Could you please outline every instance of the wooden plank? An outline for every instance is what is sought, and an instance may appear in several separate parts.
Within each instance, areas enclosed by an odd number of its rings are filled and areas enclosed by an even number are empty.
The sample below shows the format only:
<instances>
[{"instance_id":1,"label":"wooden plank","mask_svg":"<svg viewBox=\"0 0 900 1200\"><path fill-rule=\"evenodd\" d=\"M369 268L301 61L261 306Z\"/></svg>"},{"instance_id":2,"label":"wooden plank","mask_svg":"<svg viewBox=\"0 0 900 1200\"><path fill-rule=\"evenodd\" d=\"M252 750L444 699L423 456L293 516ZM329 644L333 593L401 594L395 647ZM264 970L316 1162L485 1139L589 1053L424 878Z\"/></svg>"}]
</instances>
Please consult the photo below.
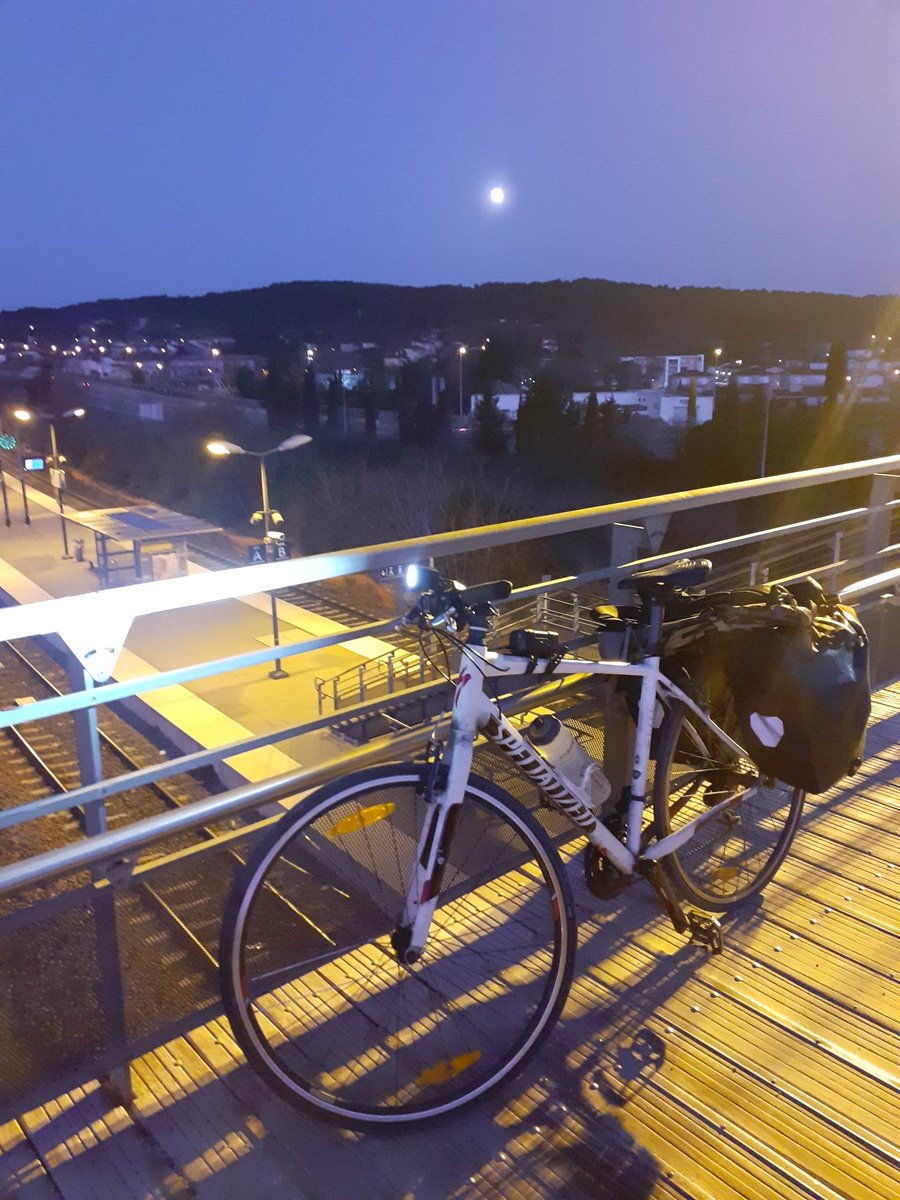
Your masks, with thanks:
<instances>
[{"instance_id":1,"label":"wooden plank","mask_svg":"<svg viewBox=\"0 0 900 1200\"><path fill-rule=\"evenodd\" d=\"M14 1120L0 1125L0 1196L25 1200L60 1200L61 1194L53 1182L19 1122Z\"/></svg>"},{"instance_id":2,"label":"wooden plank","mask_svg":"<svg viewBox=\"0 0 900 1200\"><path fill-rule=\"evenodd\" d=\"M44 1104L21 1117L22 1125L59 1192L68 1200L107 1200L111 1197L139 1200L175 1196L184 1192L184 1181L154 1142L143 1137L124 1107L107 1104L98 1082L92 1081Z\"/></svg>"}]
</instances>

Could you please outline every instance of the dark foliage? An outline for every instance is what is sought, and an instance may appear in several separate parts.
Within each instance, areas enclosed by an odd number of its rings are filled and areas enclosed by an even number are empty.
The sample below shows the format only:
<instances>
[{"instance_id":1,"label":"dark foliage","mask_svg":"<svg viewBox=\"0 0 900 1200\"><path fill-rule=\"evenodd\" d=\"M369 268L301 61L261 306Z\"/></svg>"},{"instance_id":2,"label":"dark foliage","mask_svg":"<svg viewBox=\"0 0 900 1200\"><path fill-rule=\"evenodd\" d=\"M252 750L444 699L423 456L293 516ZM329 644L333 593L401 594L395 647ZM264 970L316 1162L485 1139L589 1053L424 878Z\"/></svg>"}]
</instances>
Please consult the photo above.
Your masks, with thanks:
<instances>
[{"instance_id":1,"label":"dark foliage","mask_svg":"<svg viewBox=\"0 0 900 1200\"><path fill-rule=\"evenodd\" d=\"M122 336L142 318L150 334L234 335L241 351L269 353L273 337L280 335L290 341L315 340L373 341L394 344L423 329L439 328L465 342L469 332L499 329L528 333L538 325L554 333L562 350L594 362L624 354L654 354L662 347L726 344L731 355L749 360L763 352L802 353L819 344L823 330L832 330L846 344L863 344L883 322L890 302L887 297L664 287L581 279L523 284L490 283L471 288L452 286L418 288L346 282L295 282L196 297L154 296L120 300L99 300L57 309L30 308L0 314L0 336L21 337L31 323L40 336L70 337L83 325L105 321L112 335ZM516 334L503 335L507 350ZM519 346L512 357L522 358Z\"/></svg>"}]
</instances>

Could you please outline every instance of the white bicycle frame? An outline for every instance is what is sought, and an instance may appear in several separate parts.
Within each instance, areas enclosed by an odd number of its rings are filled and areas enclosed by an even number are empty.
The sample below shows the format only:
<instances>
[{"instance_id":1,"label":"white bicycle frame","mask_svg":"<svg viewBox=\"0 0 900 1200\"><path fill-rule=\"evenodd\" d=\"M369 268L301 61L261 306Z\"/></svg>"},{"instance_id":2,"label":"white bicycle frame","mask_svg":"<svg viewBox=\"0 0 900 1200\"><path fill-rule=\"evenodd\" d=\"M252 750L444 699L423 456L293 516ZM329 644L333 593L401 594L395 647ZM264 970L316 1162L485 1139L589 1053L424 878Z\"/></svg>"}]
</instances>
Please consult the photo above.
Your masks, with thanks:
<instances>
[{"instance_id":1,"label":"white bicycle frame","mask_svg":"<svg viewBox=\"0 0 900 1200\"><path fill-rule=\"evenodd\" d=\"M467 645L462 651L451 711L451 730L443 761L448 771L442 788L435 787L428 818L424 823L417 851L417 869L407 891L401 924L412 932L408 951L416 957L424 947L439 896L446 847L455 823L455 813L463 802L471 768L476 737L482 734L508 756L538 785L554 806L564 812L585 834L590 843L623 874L633 874L639 860L658 860L689 842L701 826L754 790L750 787L733 793L666 837L652 841L641 851L641 837L656 699L679 701L737 755L745 757L747 753L701 709L695 701L661 672L659 656L650 656L637 664L613 660L563 659L551 667L549 662L491 651L482 645ZM564 777L516 730L485 691L485 679L534 673L537 682L552 676L584 674L641 678L641 687L630 786L626 836L624 844L599 821L582 789Z\"/></svg>"}]
</instances>

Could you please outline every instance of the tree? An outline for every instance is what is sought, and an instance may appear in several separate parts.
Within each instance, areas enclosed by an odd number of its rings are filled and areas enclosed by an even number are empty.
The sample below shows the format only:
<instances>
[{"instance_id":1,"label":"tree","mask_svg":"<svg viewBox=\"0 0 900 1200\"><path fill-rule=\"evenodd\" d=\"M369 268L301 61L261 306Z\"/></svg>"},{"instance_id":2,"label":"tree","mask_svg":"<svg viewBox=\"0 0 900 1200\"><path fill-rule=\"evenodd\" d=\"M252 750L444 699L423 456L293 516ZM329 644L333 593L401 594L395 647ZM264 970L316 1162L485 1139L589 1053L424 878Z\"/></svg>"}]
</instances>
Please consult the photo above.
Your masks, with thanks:
<instances>
[{"instance_id":1,"label":"tree","mask_svg":"<svg viewBox=\"0 0 900 1200\"><path fill-rule=\"evenodd\" d=\"M476 405L475 414L475 444L482 453L491 456L498 456L504 452L506 441L502 415L498 412L496 398L488 393L483 395Z\"/></svg>"},{"instance_id":2,"label":"tree","mask_svg":"<svg viewBox=\"0 0 900 1200\"><path fill-rule=\"evenodd\" d=\"M592 390L588 397L585 408L582 430L585 443L592 446L598 439L600 428L600 416L599 405L596 391Z\"/></svg>"},{"instance_id":3,"label":"tree","mask_svg":"<svg viewBox=\"0 0 900 1200\"><path fill-rule=\"evenodd\" d=\"M520 404L515 427L516 452L541 457L559 446L564 436L565 398L556 384L545 375L540 375L533 380L523 400Z\"/></svg>"},{"instance_id":4,"label":"tree","mask_svg":"<svg viewBox=\"0 0 900 1200\"><path fill-rule=\"evenodd\" d=\"M436 421L432 401L432 383L430 365L423 361L404 363L399 372L397 383L399 428L401 440L423 445L433 440L436 432Z\"/></svg>"},{"instance_id":5,"label":"tree","mask_svg":"<svg viewBox=\"0 0 900 1200\"><path fill-rule=\"evenodd\" d=\"M251 368L244 366L239 368L235 375L235 386L241 398L246 399L259 399L259 382L255 373Z\"/></svg>"},{"instance_id":6,"label":"tree","mask_svg":"<svg viewBox=\"0 0 900 1200\"><path fill-rule=\"evenodd\" d=\"M341 381L338 373L334 372L330 378L328 384L326 400L326 415L327 425L330 430L337 430L339 425L341 398Z\"/></svg>"},{"instance_id":7,"label":"tree","mask_svg":"<svg viewBox=\"0 0 900 1200\"><path fill-rule=\"evenodd\" d=\"M496 383L511 380L516 372L512 353L505 337L494 334L484 342L484 349L480 350L471 368L470 378L471 390L488 396Z\"/></svg>"},{"instance_id":8,"label":"tree","mask_svg":"<svg viewBox=\"0 0 900 1200\"><path fill-rule=\"evenodd\" d=\"M713 418L715 422L729 428L733 428L737 421L740 408L740 396L736 376L732 372L724 388L716 388Z\"/></svg>"},{"instance_id":9,"label":"tree","mask_svg":"<svg viewBox=\"0 0 900 1200\"><path fill-rule=\"evenodd\" d=\"M691 377L687 401L686 424L689 429L697 425L697 401L696 380Z\"/></svg>"},{"instance_id":10,"label":"tree","mask_svg":"<svg viewBox=\"0 0 900 1200\"><path fill-rule=\"evenodd\" d=\"M615 402L612 395L609 395L603 403L598 409L598 416L599 420L598 429L601 436L607 440L611 439L614 433L617 419L617 410Z\"/></svg>"},{"instance_id":11,"label":"tree","mask_svg":"<svg viewBox=\"0 0 900 1200\"><path fill-rule=\"evenodd\" d=\"M824 402L826 411L830 412L836 409L840 393L844 390L846 379L846 369L847 363L846 348L840 340L834 340L829 351L826 369L824 385Z\"/></svg>"},{"instance_id":12,"label":"tree","mask_svg":"<svg viewBox=\"0 0 900 1200\"><path fill-rule=\"evenodd\" d=\"M314 433L318 430L319 418L319 406L317 386L313 362L309 361L304 373L302 394L303 408L303 427L307 433Z\"/></svg>"},{"instance_id":13,"label":"tree","mask_svg":"<svg viewBox=\"0 0 900 1200\"><path fill-rule=\"evenodd\" d=\"M357 387L357 395L364 412L364 429L367 437L374 437L377 432L377 420L378 406L376 393L369 378L361 378Z\"/></svg>"},{"instance_id":14,"label":"tree","mask_svg":"<svg viewBox=\"0 0 900 1200\"><path fill-rule=\"evenodd\" d=\"M267 420L270 433L279 440L295 432L299 424L302 392L302 372L296 347L283 338L279 338L268 359L267 370L263 383L261 400L267 414Z\"/></svg>"}]
</instances>

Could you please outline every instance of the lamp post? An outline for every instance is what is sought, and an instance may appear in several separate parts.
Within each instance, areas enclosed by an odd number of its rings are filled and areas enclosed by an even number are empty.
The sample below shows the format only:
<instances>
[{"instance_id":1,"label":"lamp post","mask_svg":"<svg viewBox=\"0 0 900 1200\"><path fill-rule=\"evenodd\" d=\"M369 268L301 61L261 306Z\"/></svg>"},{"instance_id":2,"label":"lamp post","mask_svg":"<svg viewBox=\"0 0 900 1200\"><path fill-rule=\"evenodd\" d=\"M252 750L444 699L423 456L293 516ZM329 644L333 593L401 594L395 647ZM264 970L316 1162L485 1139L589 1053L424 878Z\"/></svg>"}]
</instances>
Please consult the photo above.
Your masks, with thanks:
<instances>
[{"instance_id":1,"label":"lamp post","mask_svg":"<svg viewBox=\"0 0 900 1200\"><path fill-rule=\"evenodd\" d=\"M4 511L5 524L7 528L11 526L11 522L7 490L5 475L3 467L2 456L0 456L0 493L2 493L2 499ZM0 436L5 440L5 434L2 424L2 420L0 420Z\"/></svg>"},{"instance_id":2,"label":"lamp post","mask_svg":"<svg viewBox=\"0 0 900 1200\"><path fill-rule=\"evenodd\" d=\"M211 441L206 444L207 451L214 456L221 457L232 455L249 455L259 460L262 508L251 515L251 524L262 520L264 528L264 539L267 545L271 540L271 524L282 524L283 519L280 513L270 507L266 461L268 457L274 454L298 448L312 442L312 437L304 434L295 434L265 452L248 450L234 443L225 441ZM277 604L275 595L273 591L270 595L273 636L273 645L277 648L280 644L277 616ZM275 658L270 677L274 679L286 678L288 673L282 669L281 658Z\"/></svg>"},{"instance_id":3,"label":"lamp post","mask_svg":"<svg viewBox=\"0 0 900 1200\"><path fill-rule=\"evenodd\" d=\"M458 360L459 364L459 416L463 417L463 361L467 351L467 347L463 345L459 347L459 356Z\"/></svg>"},{"instance_id":4,"label":"lamp post","mask_svg":"<svg viewBox=\"0 0 900 1200\"><path fill-rule=\"evenodd\" d=\"M767 451L771 396L770 392L767 388L765 401L763 429L761 450L760 469L760 478L764 477L766 473Z\"/></svg>"},{"instance_id":5,"label":"lamp post","mask_svg":"<svg viewBox=\"0 0 900 1200\"><path fill-rule=\"evenodd\" d=\"M17 420L26 423L36 418L46 420L49 426L51 449L51 457L54 469L58 472L56 484L56 489L64 554L63 558L70 558L65 517L62 477L62 464L65 460L59 455L54 416L39 410L19 408L13 414ZM78 407L62 412L61 418L75 417L80 418L85 417L85 408ZM26 521L30 524L30 520L26 514ZM23 497L25 492L23 478Z\"/></svg>"}]
</instances>

